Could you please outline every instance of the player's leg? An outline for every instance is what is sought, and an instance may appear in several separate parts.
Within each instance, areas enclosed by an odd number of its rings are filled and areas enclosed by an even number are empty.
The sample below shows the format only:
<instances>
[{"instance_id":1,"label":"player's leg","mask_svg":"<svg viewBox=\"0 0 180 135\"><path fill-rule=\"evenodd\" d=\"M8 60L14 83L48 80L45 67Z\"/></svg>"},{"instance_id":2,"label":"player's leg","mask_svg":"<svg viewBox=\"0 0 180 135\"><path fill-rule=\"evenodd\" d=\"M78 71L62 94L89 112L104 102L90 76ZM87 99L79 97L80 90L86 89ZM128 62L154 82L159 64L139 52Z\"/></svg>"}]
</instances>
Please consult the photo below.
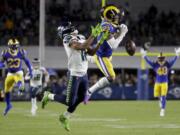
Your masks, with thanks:
<instances>
[{"instance_id":1,"label":"player's leg","mask_svg":"<svg viewBox=\"0 0 180 135\"><path fill-rule=\"evenodd\" d=\"M14 80L14 76L12 75L7 75L6 79L5 80L5 97L6 107L4 111L4 115L5 115L11 110L12 106L10 100L10 93L12 89L14 86L15 81Z\"/></svg>"},{"instance_id":2,"label":"player's leg","mask_svg":"<svg viewBox=\"0 0 180 135\"><path fill-rule=\"evenodd\" d=\"M160 116L165 116L166 100L166 97L168 89L168 84L166 83L162 83L161 86L161 109Z\"/></svg>"},{"instance_id":3,"label":"player's leg","mask_svg":"<svg viewBox=\"0 0 180 135\"><path fill-rule=\"evenodd\" d=\"M106 77L99 78L101 79L97 82L92 86L91 86L87 92L86 96L84 100L85 105L88 101L93 92L95 92L95 91L108 85L115 79L115 73L113 67L113 66L110 59L106 57L101 57L103 58L96 56L94 56L94 57L96 64L101 71L105 76Z\"/></svg>"},{"instance_id":4,"label":"player's leg","mask_svg":"<svg viewBox=\"0 0 180 135\"><path fill-rule=\"evenodd\" d=\"M159 83L155 83L154 88L154 96L155 98L159 98L159 106L161 109L161 88Z\"/></svg>"},{"instance_id":5,"label":"player's leg","mask_svg":"<svg viewBox=\"0 0 180 135\"><path fill-rule=\"evenodd\" d=\"M68 108L68 112L73 113L76 109L79 104L84 100L86 93L88 89L88 84L89 86L88 82L89 84L88 80L88 76L86 74L85 76L81 78L81 81L79 85L77 96L75 104L74 104Z\"/></svg>"},{"instance_id":6,"label":"player's leg","mask_svg":"<svg viewBox=\"0 0 180 135\"><path fill-rule=\"evenodd\" d=\"M37 105L37 101L36 97L39 91L42 91L40 89L42 88L39 86L35 87L30 87L30 91L31 103L31 113L33 116L36 115L36 112L38 108Z\"/></svg>"},{"instance_id":7,"label":"player's leg","mask_svg":"<svg viewBox=\"0 0 180 135\"><path fill-rule=\"evenodd\" d=\"M78 97L77 97L79 86L79 85L81 82L81 77L71 76L69 78L67 89L67 93L66 102L68 106L67 112L66 110L63 114L60 115L59 119L62 124L67 131L70 131L69 123L69 119L74 111L77 105L76 106L77 102L76 102Z\"/></svg>"},{"instance_id":8,"label":"player's leg","mask_svg":"<svg viewBox=\"0 0 180 135\"><path fill-rule=\"evenodd\" d=\"M23 71L18 71L15 76L15 84L16 82L15 86L18 90L18 94L21 95L24 90L24 82Z\"/></svg>"},{"instance_id":9,"label":"player's leg","mask_svg":"<svg viewBox=\"0 0 180 135\"><path fill-rule=\"evenodd\" d=\"M67 105L66 100L66 95L62 94L60 95L52 93L48 91L45 91L41 102L42 102L42 109L44 109L46 105L47 105L50 100L55 101L61 103L65 105Z\"/></svg>"}]
</instances>

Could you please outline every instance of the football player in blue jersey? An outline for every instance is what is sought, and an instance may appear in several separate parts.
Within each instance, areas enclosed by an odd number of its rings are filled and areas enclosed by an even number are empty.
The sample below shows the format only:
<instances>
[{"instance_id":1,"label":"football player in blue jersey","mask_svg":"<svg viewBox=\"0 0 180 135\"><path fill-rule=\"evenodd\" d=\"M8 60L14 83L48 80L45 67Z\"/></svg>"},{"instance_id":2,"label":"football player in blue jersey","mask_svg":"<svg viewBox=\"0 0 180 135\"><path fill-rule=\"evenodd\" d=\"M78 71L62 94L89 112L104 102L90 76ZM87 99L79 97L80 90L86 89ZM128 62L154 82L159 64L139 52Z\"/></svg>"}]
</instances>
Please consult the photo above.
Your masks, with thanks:
<instances>
[{"instance_id":1,"label":"football player in blue jersey","mask_svg":"<svg viewBox=\"0 0 180 135\"><path fill-rule=\"evenodd\" d=\"M11 38L13 39L9 39L8 44L8 48L2 51L2 58L0 62L0 68L5 67L5 63L6 63L8 72L6 77L5 82L4 88L5 94L6 107L4 111L4 115L5 115L11 110L12 106L10 102L10 93L13 88L16 87L21 91L24 90L24 80L22 66L22 61L24 61L28 68L30 72L30 76L32 77L32 71L30 62L28 58L27 59L27 54L25 50L21 48L20 49L20 44L18 40L15 38Z\"/></svg>"},{"instance_id":2,"label":"football player in blue jersey","mask_svg":"<svg viewBox=\"0 0 180 135\"><path fill-rule=\"evenodd\" d=\"M92 93L98 89L99 89L108 85L114 80L116 76L115 74L111 60L112 60L112 54L113 50L117 49L117 48L125 36L128 31L128 29L126 25L125 24L121 24L121 21L124 15L124 13L123 9L120 9L113 5L107 5L101 9L101 16L102 20L101 25L104 31L101 34L108 31L108 35L109 34L107 38L102 44L99 48L96 53L97 54L92 57L88 57L90 58L89 61L95 61L96 64L101 71L104 75L106 77L103 77L87 91L86 97L85 97L84 101L85 105L88 101ZM101 35L97 37L97 42L101 37Z\"/></svg>"},{"instance_id":3,"label":"football player in blue jersey","mask_svg":"<svg viewBox=\"0 0 180 135\"><path fill-rule=\"evenodd\" d=\"M168 90L168 75L171 68L176 61L179 56L180 50L180 48L176 49L175 50L176 56L170 60L166 60L166 58L161 51L155 62L151 61L146 55L147 53L148 52L143 49L141 49L141 54L142 56L148 64L152 67L156 74L156 78L154 88L154 97L159 97L160 108L161 108L160 112L160 116L165 116L166 99L167 94Z\"/></svg>"}]
</instances>

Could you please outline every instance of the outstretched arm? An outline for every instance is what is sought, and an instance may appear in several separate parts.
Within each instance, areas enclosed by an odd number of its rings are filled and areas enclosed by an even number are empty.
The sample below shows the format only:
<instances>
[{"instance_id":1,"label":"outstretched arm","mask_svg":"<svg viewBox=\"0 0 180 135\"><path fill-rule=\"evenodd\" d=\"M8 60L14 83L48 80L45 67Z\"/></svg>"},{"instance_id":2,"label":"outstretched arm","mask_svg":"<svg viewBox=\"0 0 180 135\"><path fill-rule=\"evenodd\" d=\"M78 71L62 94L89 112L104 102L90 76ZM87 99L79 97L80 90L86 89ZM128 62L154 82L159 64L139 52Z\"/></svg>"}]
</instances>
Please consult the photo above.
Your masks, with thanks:
<instances>
[{"instance_id":1,"label":"outstretched arm","mask_svg":"<svg viewBox=\"0 0 180 135\"><path fill-rule=\"evenodd\" d=\"M169 68L171 68L175 63L178 57L179 56L175 56L175 57L171 59L167 62L169 63Z\"/></svg>"},{"instance_id":2,"label":"outstretched arm","mask_svg":"<svg viewBox=\"0 0 180 135\"><path fill-rule=\"evenodd\" d=\"M70 47L77 50L84 50L90 48L90 46L93 42L96 37L102 32L102 28L100 24L99 24L97 25L95 26L97 27L91 27L91 34L87 40L83 43L79 43L75 38L75 40L71 39L73 40L70 42Z\"/></svg>"},{"instance_id":3,"label":"outstretched arm","mask_svg":"<svg viewBox=\"0 0 180 135\"><path fill-rule=\"evenodd\" d=\"M87 53L91 56L93 56L102 44L104 41L105 40L108 38L109 34L109 33L110 32L107 31L103 32L100 39L97 44L95 48L90 48L90 46L87 50Z\"/></svg>"},{"instance_id":4,"label":"outstretched arm","mask_svg":"<svg viewBox=\"0 0 180 135\"><path fill-rule=\"evenodd\" d=\"M73 39L70 43L70 47L77 50L83 50L89 48L89 47L92 43L95 37L94 38L91 34L88 39L83 43L79 43L78 41L74 40Z\"/></svg>"},{"instance_id":5,"label":"outstretched arm","mask_svg":"<svg viewBox=\"0 0 180 135\"><path fill-rule=\"evenodd\" d=\"M154 67L154 62L150 60L146 55L144 58L147 63L152 67Z\"/></svg>"},{"instance_id":6,"label":"outstretched arm","mask_svg":"<svg viewBox=\"0 0 180 135\"><path fill-rule=\"evenodd\" d=\"M119 45L125 36L128 31L128 29L126 25L125 24L121 24L119 27L119 32L115 33L113 37L108 40L107 41L109 45L110 45L112 49L116 49Z\"/></svg>"},{"instance_id":7,"label":"outstretched arm","mask_svg":"<svg viewBox=\"0 0 180 135\"><path fill-rule=\"evenodd\" d=\"M30 61L27 57L27 53L23 48L22 51L23 59L25 63L28 68L29 73L30 77L31 79L32 77L32 67Z\"/></svg>"}]
</instances>

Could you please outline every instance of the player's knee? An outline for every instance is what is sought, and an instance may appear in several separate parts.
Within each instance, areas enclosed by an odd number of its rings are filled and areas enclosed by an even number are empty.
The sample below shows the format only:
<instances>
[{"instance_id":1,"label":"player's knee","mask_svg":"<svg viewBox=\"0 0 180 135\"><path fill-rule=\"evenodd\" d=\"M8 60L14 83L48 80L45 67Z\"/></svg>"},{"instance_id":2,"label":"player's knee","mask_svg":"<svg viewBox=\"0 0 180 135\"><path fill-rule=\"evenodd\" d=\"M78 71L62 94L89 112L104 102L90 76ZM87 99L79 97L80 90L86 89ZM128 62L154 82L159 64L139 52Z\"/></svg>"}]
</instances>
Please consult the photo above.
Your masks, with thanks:
<instances>
[{"instance_id":1,"label":"player's knee","mask_svg":"<svg viewBox=\"0 0 180 135\"><path fill-rule=\"evenodd\" d=\"M115 76L111 76L107 77L107 78L110 83L114 81L115 80Z\"/></svg>"}]
</instances>

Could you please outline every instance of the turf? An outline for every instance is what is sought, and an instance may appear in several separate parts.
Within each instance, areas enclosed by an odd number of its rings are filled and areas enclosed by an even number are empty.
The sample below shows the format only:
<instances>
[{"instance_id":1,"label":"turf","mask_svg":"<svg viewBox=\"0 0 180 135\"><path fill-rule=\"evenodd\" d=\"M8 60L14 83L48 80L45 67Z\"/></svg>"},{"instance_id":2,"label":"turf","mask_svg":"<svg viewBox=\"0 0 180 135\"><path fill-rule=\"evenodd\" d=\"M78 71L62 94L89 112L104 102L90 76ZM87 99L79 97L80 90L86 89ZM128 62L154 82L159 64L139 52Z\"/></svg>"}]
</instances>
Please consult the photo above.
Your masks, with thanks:
<instances>
[{"instance_id":1,"label":"turf","mask_svg":"<svg viewBox=\"0 0 180 135\"><path fill-rule=\"evenodd\" d=\"M13 102L13 108L9 114L5 117L0 114L0 135L69 135L67 134L74 135L180 135L180 101L168 101L167 105L166 116L162 118L159 115L159 110L157 101L99 101L97 102L91 102L87 105L80 105L70 122L71 130L70 132L65 131L62 127L58 120L59 114L63 112L67 108L62 105L54 102L49 103L45 110L41 110L39 102L39 108L36 117L31 116L30 111L30 102ZM4 103L0 103L0 110L2 113L5 106Z\"/></svg>"}]
</instances>

